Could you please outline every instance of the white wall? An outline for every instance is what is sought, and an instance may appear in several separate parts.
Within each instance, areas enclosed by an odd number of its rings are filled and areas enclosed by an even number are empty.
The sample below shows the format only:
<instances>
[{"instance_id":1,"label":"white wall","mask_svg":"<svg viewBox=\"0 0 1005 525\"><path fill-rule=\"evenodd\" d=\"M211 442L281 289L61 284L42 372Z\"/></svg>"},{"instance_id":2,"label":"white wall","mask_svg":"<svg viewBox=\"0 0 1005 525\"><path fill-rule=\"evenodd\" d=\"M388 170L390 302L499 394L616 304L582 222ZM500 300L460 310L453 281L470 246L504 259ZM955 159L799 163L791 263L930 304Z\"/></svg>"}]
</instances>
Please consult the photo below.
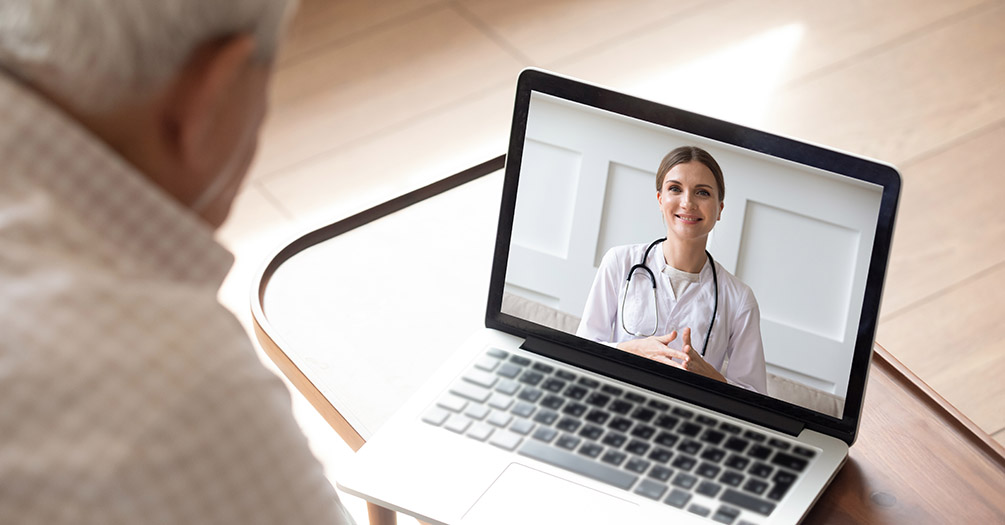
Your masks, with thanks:
<instances>
[{"instance_id":1,"label":"white wall","mask_svg":"<svg viewBox=\"0 0 1005 525\"><path fill-rule=\"evenodd\" d=\"M535 93L531 102L505 290L580 317L601 256L612 246L647 242L666 235L656 200L655 171L663 155L679 145L698 145L715 156L725 174L726 200L722 218L711 235L708 249L721 265L752 287L760 305L764 345L769 371L841 396L845 394L881 193L878 187L662 127Z\"/></svg>"}]
</instances>

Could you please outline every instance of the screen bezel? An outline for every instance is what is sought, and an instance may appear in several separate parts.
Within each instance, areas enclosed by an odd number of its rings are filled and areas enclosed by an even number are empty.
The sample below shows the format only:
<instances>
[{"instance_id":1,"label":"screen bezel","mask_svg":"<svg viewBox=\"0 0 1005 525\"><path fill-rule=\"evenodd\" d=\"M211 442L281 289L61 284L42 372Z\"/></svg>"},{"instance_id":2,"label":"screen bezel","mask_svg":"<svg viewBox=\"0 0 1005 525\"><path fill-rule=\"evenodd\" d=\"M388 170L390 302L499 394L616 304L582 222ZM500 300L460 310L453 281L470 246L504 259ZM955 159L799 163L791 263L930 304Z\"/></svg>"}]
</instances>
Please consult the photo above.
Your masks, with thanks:
<instances>
[{"instance_id":1,"label":"screen bezel","mask_svg":"<svg viewBox=\"0 0 1005 525\"><path fill-rule=\"evenodd\" d=\"M526 338L538 344L525 345L528 350L580 365L588 363L615 378L669 395L686 397L688 401L718 409L734 407L731 415L761 423L766 419L779 421L777 429L797 433L803 426L836 437L851 444L856 436L873 345L901 186L901 178L896 169L889 165L642 99L539 69L530 68L522 71L518 79L509 145L506 157L505 176L486 316L486 326ZM843 417L839 419L806 408L670 367L550 328L503 313L501 309L528 114L532 92L542 93L789 161L882 186L882 196L853 357Z\"/></svg>"}]
</instances>

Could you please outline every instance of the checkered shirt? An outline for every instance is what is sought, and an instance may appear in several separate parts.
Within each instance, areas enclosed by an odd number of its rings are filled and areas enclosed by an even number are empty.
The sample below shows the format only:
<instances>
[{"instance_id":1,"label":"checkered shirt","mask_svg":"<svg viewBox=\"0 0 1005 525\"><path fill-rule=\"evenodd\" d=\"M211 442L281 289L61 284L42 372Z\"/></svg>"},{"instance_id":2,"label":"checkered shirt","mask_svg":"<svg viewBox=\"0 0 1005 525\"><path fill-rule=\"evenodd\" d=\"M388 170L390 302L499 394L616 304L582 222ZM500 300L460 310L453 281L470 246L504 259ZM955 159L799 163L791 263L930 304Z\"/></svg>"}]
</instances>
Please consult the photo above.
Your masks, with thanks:
<instances>
[{"instance_id":1,"label":"checkered shirt","mask_svg":"<svg viewBox=\"0 0 1005 525\"><path fill-rule=\"evenodd\" d=\"M232 256L215 241L207 227L79 125L25 87L0 73L0 524L352 523L293 419L289 394L279 379L262 366L239 322L216 301L217 290L232 262Z\"/></svg>"}]
</instances>

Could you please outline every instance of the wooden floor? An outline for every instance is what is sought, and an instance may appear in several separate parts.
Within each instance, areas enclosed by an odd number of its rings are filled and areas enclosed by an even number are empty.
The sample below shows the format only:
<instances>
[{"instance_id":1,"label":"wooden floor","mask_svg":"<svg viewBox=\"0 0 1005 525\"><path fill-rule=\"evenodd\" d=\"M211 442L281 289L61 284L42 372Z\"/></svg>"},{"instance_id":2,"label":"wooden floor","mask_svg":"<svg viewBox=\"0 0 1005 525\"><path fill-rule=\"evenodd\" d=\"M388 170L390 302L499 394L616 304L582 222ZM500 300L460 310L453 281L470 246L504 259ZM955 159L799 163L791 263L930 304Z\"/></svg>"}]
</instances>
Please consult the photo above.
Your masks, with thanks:
<instances>
[{"instance_id":1,"label":"wooden floor","mask_svg":"<svg viewBox=\"0 0 1005 525\"><path fill-rule=\"evenodd\" d=\"M248 278L281 240L418 187L505 151L515 78L523 66L543 67L686 109L890 162L900 168L905 181L878 341L998 441L1005 440L1005 302L1005 0L903 0L835 2L831 0L698 1L694 0L353 0L345 1L303 0L279 61L272 97L272 109L249 182L221 236L239 259L220 297L246 319ZM317 454L336 471L338 439L300 403L297 409Z\"/></svg>"}]
</instances>

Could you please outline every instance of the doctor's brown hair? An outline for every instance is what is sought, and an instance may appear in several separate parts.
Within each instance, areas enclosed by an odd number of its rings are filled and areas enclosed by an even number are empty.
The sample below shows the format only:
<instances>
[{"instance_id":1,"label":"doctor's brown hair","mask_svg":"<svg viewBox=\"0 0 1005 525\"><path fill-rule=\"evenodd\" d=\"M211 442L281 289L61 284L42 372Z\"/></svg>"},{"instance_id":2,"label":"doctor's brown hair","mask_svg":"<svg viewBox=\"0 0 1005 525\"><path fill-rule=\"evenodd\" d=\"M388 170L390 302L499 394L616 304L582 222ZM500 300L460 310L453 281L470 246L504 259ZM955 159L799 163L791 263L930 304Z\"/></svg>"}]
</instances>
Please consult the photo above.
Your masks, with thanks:
<instances>
[{"instance_id":1,"label":"doctor's brown hair","mask_svg":"<svg viewBox=\"0 0 1005 525\"><path fill-rule=\"evenodd\" d=\"M725 190L722 170L714 158L706 151L698 147L692 146L683 146L674 149L663 158L657 171L656 184L656 188L658 192L662 190L662 185L667 173L676 165L696 161L701 163L707 167L712 173L718 187L718 200L723 203Z\"/></svg>"}]
</instances>

